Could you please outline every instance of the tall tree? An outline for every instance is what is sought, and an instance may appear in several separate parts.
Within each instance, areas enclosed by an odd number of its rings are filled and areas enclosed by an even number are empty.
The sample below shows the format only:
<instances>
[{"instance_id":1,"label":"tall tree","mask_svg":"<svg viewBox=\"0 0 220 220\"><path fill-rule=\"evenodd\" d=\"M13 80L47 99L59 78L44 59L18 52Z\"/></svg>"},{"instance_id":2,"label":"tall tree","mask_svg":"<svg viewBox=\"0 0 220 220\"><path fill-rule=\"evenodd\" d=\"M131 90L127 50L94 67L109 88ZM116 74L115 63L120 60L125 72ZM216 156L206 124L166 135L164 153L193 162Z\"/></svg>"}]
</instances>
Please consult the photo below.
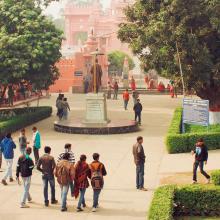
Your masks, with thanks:
<instances>
[{"instance_id":1,"label":"tall tree","mask_svg":"<svg viewBox=\"0 0 220 220\"><path fill-rule=\"evenodd\" d=\"M129 43L134 53L138 55L144 64L146 70L154 68L162 75L168 77L180 77L178 57L177 50L179 50L180 60L181 60L184 77L184 82L187 91L194 91L200 98L210 100L210 109L220 110L220 20L220 0L137 0L133 6L128 7L125 11L127 22L121 24L118 34L119 38L124 42Z\"/></svg>"},{"instance_id":2,"label":"tall tree","mask_svg":"<svg viewBox=\"0 0 220 220\"><path fill-rule=\"evenodd\" d=\"M129 58L128 59L129 66L129 70L130 70L134 69L135 65L133 59L127 54L121 51L113 51L108 54L108 60L110 64L109 67L109 72L111 73L116 72L120 75L122 74L124 63L125 57Z\"/></svg>"},{"instance_id":3,"label":"tall tree","mask_svg":"<svg viewBox=\"0 0 220 220\"><path fill-rule=\"evenodd\" d=\"M62 40L62 32L56 29L52 22L43 15L41 7L33 0L0 0L0 80L3 84L16 83L23 79L28 81L35 85L36 88L41 89L46 89L58 78L59 74L58 70L55 65L55 64L61 57L60 49Z\"/></svg>"}]
</instances>

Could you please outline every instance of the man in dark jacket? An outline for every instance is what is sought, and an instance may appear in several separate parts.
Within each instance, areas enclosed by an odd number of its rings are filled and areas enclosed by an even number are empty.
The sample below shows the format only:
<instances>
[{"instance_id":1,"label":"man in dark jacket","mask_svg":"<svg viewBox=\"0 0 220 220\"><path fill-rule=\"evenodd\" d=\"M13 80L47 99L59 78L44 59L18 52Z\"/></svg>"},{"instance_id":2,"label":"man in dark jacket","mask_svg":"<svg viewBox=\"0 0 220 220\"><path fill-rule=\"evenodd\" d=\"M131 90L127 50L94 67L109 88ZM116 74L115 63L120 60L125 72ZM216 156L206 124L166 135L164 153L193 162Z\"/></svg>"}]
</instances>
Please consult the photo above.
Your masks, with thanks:
<instances>
[{"instance_id":1,"label":"man in dark jacket","mask_svg":"<svg viewBox=\"0 0 220 220\"><path fill-rule=\"evenodd\" d=\"M204 170L204 164L207 164L208 156L208 150L202 138L201 138L197 141L196 146L194 151L192 151L192 155L195 155L195 161L193 167L193 184L196 184L197 182L197 169L199 166L201 174L205 176L207 180L207 183L210 183L210 177Z\"/></svg>"},{"instance_id":2,"label":"man in dark jacket","mask_svg":"<svg viewBox=\"0 0 220 220\"><path fill-rule=\"evenodd\" d=\"M12 172L12 168L14 156L14 150L16 147L16 146L12 139L11 134L12 133L8 133L5 138L4 138L0 144L1 152L2 152L6 162L7 167L6 170L5 175L2 180L2 184L5 185L7 185L6 179L9 177L10 182L13 182Z\"/></svg>"},{"instance_id":3,"label":"man in dark jacket","mask_svg":"<svg viewBox=\"0 0 220 220\"><path fill-rule=\"evenodd\" d=\"M41 157L40 158L38 162L37 168L42 174L42 178L44 186L44 199L45 205L47 208L49 204L48 195L48 183L50 184L51 192L51 204L57 204L58 201L55 198L55 185L54 170L56 166L56 164L54 159L55 158L50 155L51 151L51 148L48 146L47 145L44 149L45 154Z\"/></svg>"},{"instance_id":4,"label":"man in dark jacket","mask_svg":"<svg viewBox=\"0 0 220 220\"><path fill-rule=\"evenodd\" d=\"M134 105L133 109L135 113L135 121L136 121L138 117L138 122L140 126L141 124L141 119L142 105L140 102L140 99L137 99L137 103Z\"/></svg>"},{"instance_id":5,"label":"man in dark jacket","mask_svg":"<svg viewBox=\"0 0 220 220\"><path fill-rule=\"evenodd\" d=\"M137 142L134 146L133 144L133 152L134 160L136 167L136 188L143 191L147 191L146 187L145 189L144 186L144 177L145 159L145 155L143 145L142 147L143 141L143 137L139 136L138 138L137 136Z\"/></svg>"},{"instance_id":6,"label":"man in dark jacket","mask_svg":"<svg viewBox=\"0 0 220 220\"><path fill-rule=\"evenodd\" d=\"M26 152L25 154L20 156L18 160L16 174L18 182L19 184L20 182L19 177L20 173L23 181L24 189L24 191L23 196L21 202L21 208L29 208L28 204L27 206L26 203L27 198L30 203L32 199L29 192L30 187L31 183L32 169L33 171L34 165L33 161L30 157L32 150L29 146L27 149L26 147Z\"/></svg>"}]
</instances>

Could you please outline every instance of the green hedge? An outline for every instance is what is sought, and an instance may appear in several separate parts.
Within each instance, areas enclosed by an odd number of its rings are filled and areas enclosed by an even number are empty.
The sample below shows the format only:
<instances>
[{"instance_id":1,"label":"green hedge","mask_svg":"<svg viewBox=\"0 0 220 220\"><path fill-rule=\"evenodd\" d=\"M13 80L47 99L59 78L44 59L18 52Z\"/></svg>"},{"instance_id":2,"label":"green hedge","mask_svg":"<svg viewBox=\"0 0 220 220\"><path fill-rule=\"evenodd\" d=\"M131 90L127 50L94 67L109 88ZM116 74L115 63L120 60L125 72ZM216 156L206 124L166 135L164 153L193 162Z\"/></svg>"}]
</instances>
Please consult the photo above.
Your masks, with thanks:
<instances>
[{"instance_id":1,"label":"green hedge","mask_svg":"<svg viewBox=\"0 0 220 220\"><path fill-rule=\"evenodd\" d=\"M220 216L220 188L219 186L209 185L203 186L205 185L188 185L190 186L186 186L178 187L175 191L175 196L174 200L176 205L174 209L174 215L177 216Z\"/></svg>"},{"instance_id":2,"label":"green hedge","mask_svg":"<svg viewBox=\"0 0 220 220\"><path fill-rule=\"evenodd\" d=\"M153 199L151 205L148 217L149 220L172 220L173 218L173 213L174 211L173 206L174 196L175 186L171 185L167 186L164 186L159 188L155 191Z\"/></svg>"},{"instance_id":3,"label":"green hedge","mask_svg":"<svg viewBox=\"0 0 220 220\"><path fill-rule=\"evenodd\" d=\"M220 185L220 170L215 170L217 171L214 171L211 173L211 177L213 184L218 185Z\"/></svg>"},{"instance_id":4,"label":"green hedge","mask_svg":"<svg viewBox=\"0 0 220 220\"><path fill-rule=\"evenodd\" d=\"M173 220L175 216L220 216L220 187L212 185L192 185L180 186L168 185L159 188L155 191L154 196L152 201L147 219L152 220Z\"/></svg>"},{"instance_id":5,"label":"green hedge","mask_svg":"<svg viewBox=\"0 0 220 220\"><path fill-rule=\"evenodd\" d=\"M19 109L13 109L13 111L17 112L18 115L15 116L6 121L0 122L0 139L2 139L4 135L8 133L9 132L14 132L20 129L37 122L50 116L52 112L52 107L44 106L42 107L31 107Z\"/></svg>"},{"instance_id":6,"label":"green hedge","mask_svg":"<svg viewBox=\"0 0 220 220\"><path fill-rule=\"evenodd\" d=\"M180 153L189 152L194 149L195 144L196 142L199 138L203 138L209 150L220 149L220 133L218 132L212 132L206 133L208 132L194 133L187 133L181 134L181 130L182 112L182 108L177 108L174 113L174 115L166 137L166 144L168 152L172 154L173 153Z\"/></svg>"}]
</instances>

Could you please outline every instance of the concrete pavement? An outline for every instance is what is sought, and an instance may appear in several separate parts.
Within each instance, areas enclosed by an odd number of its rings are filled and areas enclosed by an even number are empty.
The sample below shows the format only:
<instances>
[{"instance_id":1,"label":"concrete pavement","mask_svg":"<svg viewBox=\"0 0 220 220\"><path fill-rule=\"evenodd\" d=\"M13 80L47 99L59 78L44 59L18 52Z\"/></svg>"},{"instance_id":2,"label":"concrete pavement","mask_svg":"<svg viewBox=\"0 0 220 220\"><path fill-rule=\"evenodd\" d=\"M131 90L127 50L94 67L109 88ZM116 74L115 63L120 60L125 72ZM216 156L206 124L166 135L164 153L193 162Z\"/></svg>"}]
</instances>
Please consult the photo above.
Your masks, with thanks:
<instances>
[{"instance_id":1,"label":"concrete pavement","mask_svg":"<svg viewBox=\"0 0 220 220\"><path fill-rule=\"evenodd\" d=\"M72 143L74 152L77 160L82 152L88 156L88 163L92 160L91 155L95 152L99 152L101 156L100 160L105 164L108 174L105 180L105 187L101 194L100 202L101 208L97 213L91 213L92 197L92 191L90 187L86 194L86 202L89 208L86 208L84 212L78 213L75 211L77 202L69 197L68 202L69 209L67 213L60 213L60 205L53 205L46 209L43 205L42 183L40 173L35 170L33 175L31 189L30 191L34 201L31 205L31 209L20 209L19 204L23 187L13 183L6 186L0 185L0 190L1 194L0 199L0 220L21 220L25 219L38 220L45 220L49 218L55 220L62 219L89 220L98 219L131 220L145 220L154 189L159 185L159 181L161 174L185 167L185 158L189 155L183 155L183 166L178 163L180 158L180 155L167 155L164 144L164 137L171 120L174 108L180 104L181 99L172 99L168 96L150 96L144 95L140 97L144 107L142 118L143 123L139 132L135 133L115 135L79 135L56 133L53 129L53 122L57 118L53 116L45 120L35 124L41 132L43 145L48 145L52 147L52 153L56 158L63 149L64 144L68 142ZM146 167L145 184L149 191L145 192L135 190L135 168L132 155L132 146L136 141L136 137L140 135L144 137L144 146L147 158ZM120 95L120 100L108 100L108 110L109 118L122 119L133 119L132 100L130 102L128 111L123 111L123 102ZM85 95L67 95L71 108L71 117L82 117L85 109L84 103ZM41 100L40 105L51 105L54 107L56 96L52 96L49 100ZM60 201L60 190L58 184L56 188L57 199ZM31 138L31 126L27 128L27 137ZM13 135L17 142L18 132ZM16 161L19 154L18 148L16 151ZM43 149L41 149L41 154L43 153Z\"/></svg>"}]
</instances>

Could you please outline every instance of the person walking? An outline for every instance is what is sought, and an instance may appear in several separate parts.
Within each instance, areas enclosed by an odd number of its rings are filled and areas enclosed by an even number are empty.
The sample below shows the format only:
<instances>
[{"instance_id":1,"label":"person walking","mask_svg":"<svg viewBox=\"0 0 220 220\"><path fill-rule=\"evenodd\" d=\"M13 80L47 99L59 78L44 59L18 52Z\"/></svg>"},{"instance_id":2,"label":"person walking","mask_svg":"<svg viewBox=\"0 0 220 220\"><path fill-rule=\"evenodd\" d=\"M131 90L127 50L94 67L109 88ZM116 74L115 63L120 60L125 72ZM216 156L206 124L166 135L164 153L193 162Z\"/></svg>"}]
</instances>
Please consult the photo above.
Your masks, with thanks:
<instances>
[{"instance_id":1,"label":"person walking","mask_svg":"<svg viewBox=\"0 0 220 220\"><path fill-rule=\"evenodd\" d=\"M32 152L32 150L29 146L28 148L27 146L25 154L20 156L17 163L16 175L18 183L20 184L20 181L19 176L21 175L23 183L24 189L24 191L21 202L21 208L29 208L29 206L25 204L27 199L30 203L32 200L30 193L31 179L32 175L32 171L34 167L34 163L30 156Z\"/></svg>"},{"instance_id":2,"label":"person walking","mask_svg":"<svg viewBox=\"0 0 220 220\"><path fill-rule=\"evenodd\" d=\"M114 94L113 99L117 100L119 87L117 81L115 81L113 88L114 90Z\"/></svg>"},{"instance_id":3,"label":"person walking","mask_svg":"<svg viewBox=\"0 0 220 220\"><path fill-rule=\"evenodd\" d=\"M139 136L138 138L137 136L137 143L133 145L133 152L134 160L136 167L136 187L138 190L147 191L146 187L145 189L144 186L144 175L145 165L145 161L146 155L145 157L144 149L142 143L143 145L143 137Z\"/></svg>"},{"instance_id":4,"label":"person walking","mask_svg":"<svg viewBox=\"0 0 220 220\"><path fill-rule=\"evenodd\" d=\"M196 184L197 182L197 170L199 166L200 170L200 171L202 175L206 177L207 181L207 184L210 183L210 177L204 170L204 163L206 166L208 159L208 150L205 144L203 139L201 137L197 142L195 148L196 149L191 152L193 156L194 154L195 156L195 160L193 166L193 184Z\"/></svg>"},{"instance_id":5,"label":"person walking","mask_svg":"<svg viewBox=\"0 0 220 220\"><path fill-rule=\"evenodd\" d=\"M96 212L99 205L99 198L101 191L103 188L104 184L104 180L103 176L106 176L107 174L104 164L99 161L100 156L98 153L94 153L93 156L93 160L94 160L90 165L90 172L89 176L91 176L91 183L93 190L93 205L92 212Z\"/></svg>"},{"instance_id":6,"label":"person walking","mask_svg":"<svg viewBox=\"0 0 220 220\"><path fill-rule=\"evenodd\" d=\"M66 144L65 144L64 148L64 152L61 153L58 157L57 163L58 163L62 160L64 155L66 154L64 153L69 153L69 157L68 161L72 164L75 165L75 158L74 154L71 149L72 147L73 146L69 143L68 143ZM74 197L74 186L73 182L70 182L70 188L71 196Z\"/></svg>"},{"instance_id":7,"label":"person walking","mask_svg":"<svg viewBox=\"0 0 220 220\"><path fill-rule=\"evenodd\" d=\"M62 101L63 103L64 94L59 94L59 96L58 96L56 101L57 115L59 118L59 120L61 120L63 116L63 106Z\"/></svg>"},{"instance_id":8,"label":"person walking","mask_svg":"<svg viewBox=\"0 0 220 220\"><path fill-rule=\"evenodd\" d=\"M37 169L42 173L42 177L44 188L44 202L46 207L50 206L49 205L48 194L48 183L50 184L51 192L51 204L56 204L59 202L56 200L55 193L55 185L54 172L56 165L55 161L53 156L49 155L51 154L51 149L49 146L45 146L44 150L45 154L41 157L40 158L38 162Z\"/></svg>"},{"instance_id":9,"label":"person walking","mask_svg":"<svg viewBox=\"0 0 220 220\"><path fill-rule=\"evenodd\" d=\"M75 177L74 194L76 198L77 198L80 192L80 195L77 208L77 212L83 211L82 207L84 208L86 207L85 198L85 194L86 190L89 186L89 183L88 178L90 178L90 173L89 166L86 162L87 157L85 156L87 155L81 155L80 158L75 167Z\"/></svg>"},{"instance_id":10,"label":"person walking","mask_svg":"<svg viewBox=\"0 0 220 220\"><path fill-rule=\"evenodd\" d=\"M75 175L75 169L73 164L69 162L70 155L69 153L65 153L62 158L57 164L56 168L55 169L55 175L57 178L57 180L60 185L61 189L61 211L63 212L67 211L67 196L70 184L70 183L74 181Z\"/></svg>"},{"instance_id":11,"label":"person walking","mask_svg":"<svg viewBox=\"0 0 220 220\"><path fill-rule=\"evenodd\" d=\"M68 98L64 98L62 102L62 110L63 114L62 118L65 120L67 120L68 116L68 111L70 111L70 107L68 102L67 99Z\"/></svg>"},{"instance_id":12,"label":"person walking","mask_svg":"<svg viewBox=\"0 0 220 220\"><path fill-rule=\"evenodd\" d=\"M124 109L127 110L127 106L129 101L130 96L128 90L127 88L123 94L124 105Z\"/></svg>"},{"instance_id":13,"label":"person walking","mask_svg":"<svg viewBox=\"0 0 220 220\"><path fill-rule=\"evenodd\" d=\"M25 134L25 129L22 129L20 133L19 140L19 146L21 154L25 154L25 149L26 151L27 144L29 144L29 141L28 143L27 138Z\"/></svg>"},{"instance_id":14,"label":"person walking","mask_svg":"<svg viewBox=\"0 0 220 220\"><path fill-rule=\"evenodd\" d=\"M8 133L3 140L2 140L0 144L1 152L2 152L5 159L6 165L7 166L4 177L3 176L2 183L4 185L8 185L6 181L9 176L9 181L12 182L14 181L12 175L12 168L14 156L14 150L16 147L16 146L13 140L12 141L11 133Z\"/></svg>"},{"instance_id":15,"label":"person walking","mask_svg":"<svg viewBox=\"0 0 220 220\"><path fill-rule=\"evenodd\" d=\"M35 160L35 165L39 164L38 163L39 157L39 150L41 147L41 136L37 128L35 127L32 128L33 134L33 138L32 136L33 144L33 149Z\"/></svg>"},{"instance_id":16,"label":"person walking","mask_svg":"<svg viewBox=\"0 0 220 220\"><path fill-rule=\"evenodd\" d=\"M140 126L141 124L141 119L142 105L140 102L140 99L137 99L137 103L135 104L133 108L135 115L135 120L136 122L138 117L138 122Z\"/></svg>"}]
</instances>

